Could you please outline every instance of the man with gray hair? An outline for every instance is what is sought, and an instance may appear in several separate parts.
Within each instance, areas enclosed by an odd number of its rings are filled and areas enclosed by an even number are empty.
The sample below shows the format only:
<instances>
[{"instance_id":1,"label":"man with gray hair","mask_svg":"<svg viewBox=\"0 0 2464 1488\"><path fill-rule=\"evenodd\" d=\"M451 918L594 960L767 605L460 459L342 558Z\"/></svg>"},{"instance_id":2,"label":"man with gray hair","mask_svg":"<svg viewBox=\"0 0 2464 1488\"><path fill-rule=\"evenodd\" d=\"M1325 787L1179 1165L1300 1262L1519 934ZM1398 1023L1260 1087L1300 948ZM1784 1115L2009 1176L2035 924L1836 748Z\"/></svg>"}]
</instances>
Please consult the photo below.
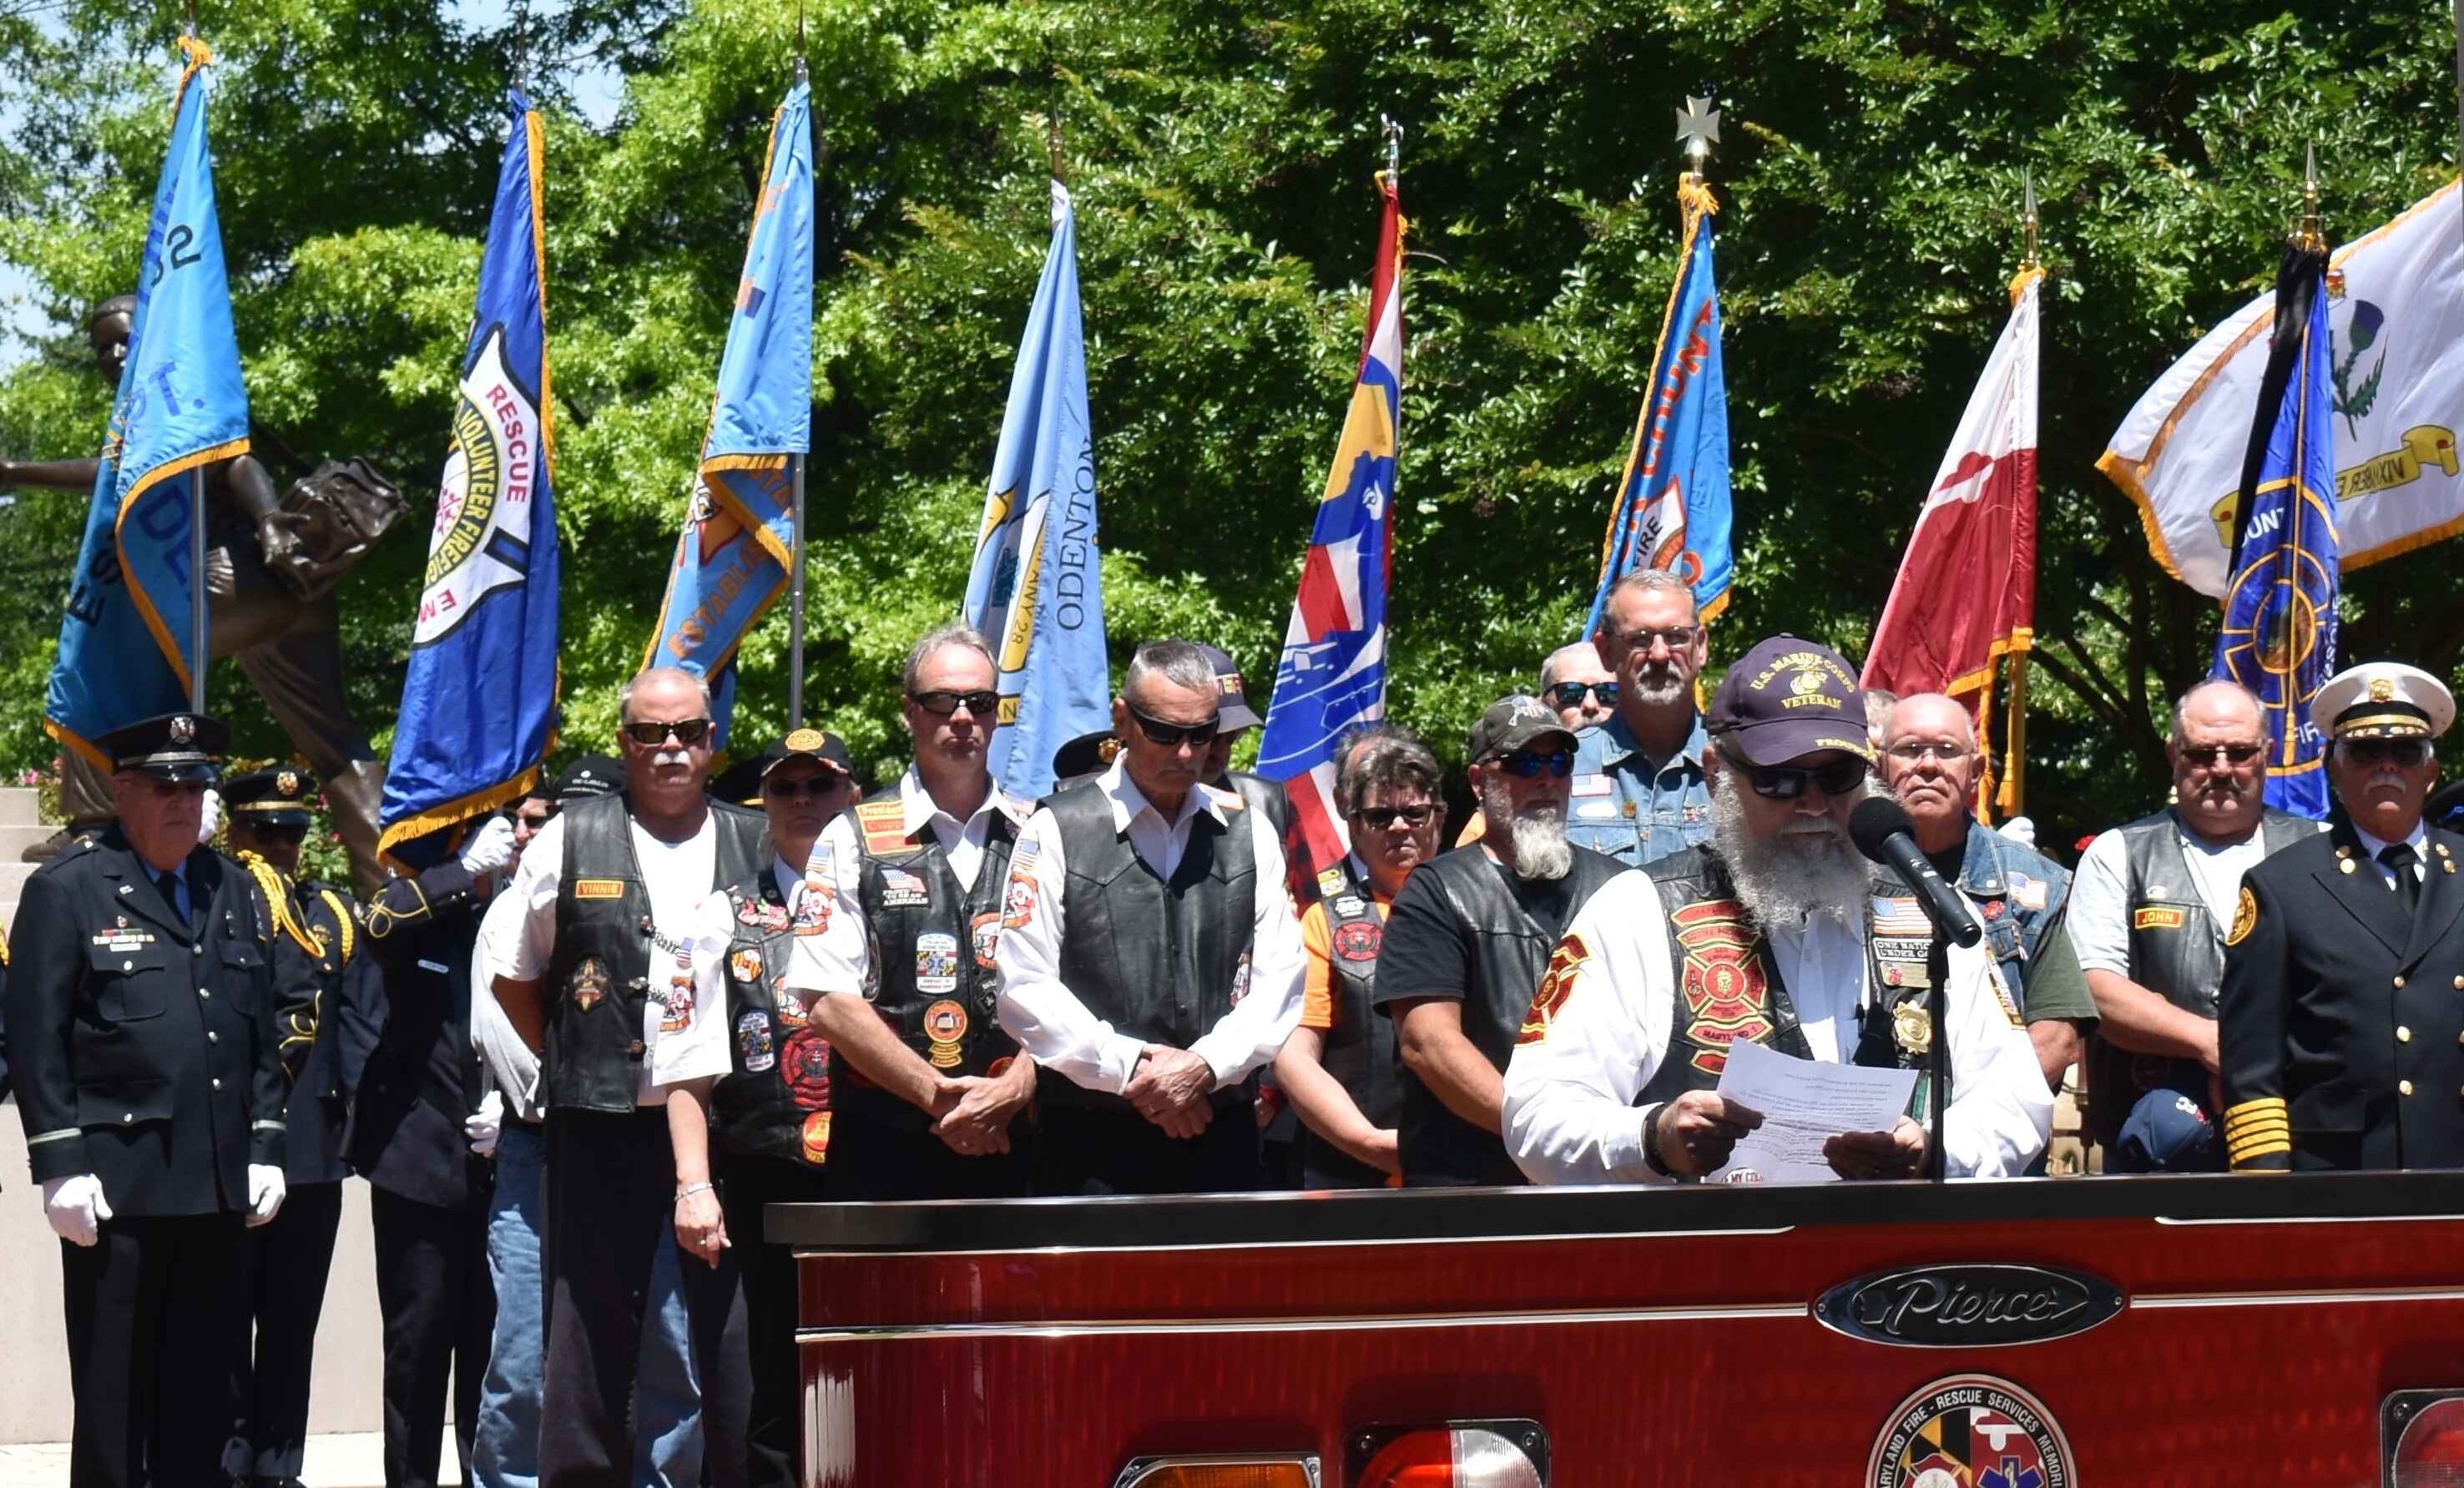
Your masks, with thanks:
<instances>
[{"instance_id":1,"label":"man with gray hair","mask_svg":"<svg viewBox=\"0 0 2464 1488\"><path fill-rule=\"evenodd\" d=\"M620 692L620 745L628 781L623 792L569 803L525 848L507 891L515 906L486 920L481 948L499 1004L528 1045L540 1050L545 1148L543 1271L548 1302L539 1456L541 1488L630 1488L636 1453L631 1409L650 1276L675 1204L694 1195L678 1192L664 1095L652 1081L649 1052L663 1033L684 1029L693 997L693 945L695 911L713 892L750 880L770 856L763 816L712 800L705 792L714 744L709 689L697 674L662 667L638 673ZM703 1402L704 1482L726 1488L744 1482L748 1384L742 1353L718 1346L735 1285L732 1269L691 1264L682 1268Z\"/></svg>"},{"instance_id":2,"label":"man with gray hair","mask_svg":"<svg viewBox=\"0 0 2464 1488\"><path fill-rule=\"evenodd\" d=\"M1569 840L1638 868L1703 842L1710 833L1709 799L1702 760L1707 742L1695 704L1694 685L1707 659L1707 640L1689 586L1674 574L1649 569L1628 573L1611 589L1594 643L1599 664L1614 673L1617 689L1615 715L1578 736L1567 824Z\"/></svg>"},{"instance_id":3,"label":"man with gray hair","mask_svg":"<svg viewBox=\"0 0 2464 1488\"><path fill-rule=\"evenodd\" d=\"M2079 859L2066 927L2101 1018L2087 1060L2089 1130L2104 1149L2105 1171L2217 1171L2226 1167L2215 1087L2220 1068L2217 1020L2228 929L2233 924L2243 873L2269 856L2320 831L2322 825L2265 806L2264 724L2258 699L2235 682L2213 680L2193 687L2177 702L2167 750L2176 799L2172 806L2098 836Z\"/></svg>"},{"instance_id":4,"label":"man with gray hair","mask_svg":"<svg viewBox=\"0 0 2464 1488\"><path fill-rule=\"evenodd\" d=\"M1615 673L1601 662L1598 647L1589 639L1563 646L1545 659L1540 671L1539 694L1556 710L1562 722L1575 733L1606 724L1617 712L1621 691Z\"/></svg>"},{"instance_id":5,"label":"man with gray hair","mask_svg":"<svg viewBox=\"0 0 2464 1488\"><path fill-rule=\"evenodd\" d=\"M1154 641L1138 647L1111 708L1119 755L1094 779L1049 797L1030 818L1011 857L998 945L999 1022L1039 1065L1040 1131L1032 1166L1035 1193L1154 1193L1253 1190L1262 1181L1259 1138L1246 1077L1272 1060L1299 1018L1304 971L1299 930L1284 888L1286 858L1274 828L1237 793L1203 782L1209 746L1221 726L1218 675L1201 651L1183 641Z\"/></svg>"}]
</instances>

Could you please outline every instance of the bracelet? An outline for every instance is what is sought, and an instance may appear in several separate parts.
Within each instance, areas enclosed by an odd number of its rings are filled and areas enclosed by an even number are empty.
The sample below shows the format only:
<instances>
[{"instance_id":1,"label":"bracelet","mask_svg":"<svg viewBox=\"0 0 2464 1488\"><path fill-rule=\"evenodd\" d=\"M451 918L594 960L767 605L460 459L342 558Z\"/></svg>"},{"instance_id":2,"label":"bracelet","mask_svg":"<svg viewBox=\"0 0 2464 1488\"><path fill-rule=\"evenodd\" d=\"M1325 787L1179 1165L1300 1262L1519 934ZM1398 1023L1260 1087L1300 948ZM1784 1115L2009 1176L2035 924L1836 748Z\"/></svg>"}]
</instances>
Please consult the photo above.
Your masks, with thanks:
<instances>
[{"instance_id":1,"label":"bracelet","mask_svg":"<svg viewBox=\"0 0 2464 1488\"><path fill-rule=\"evenodd\" d=\"M1660 1119L1667 1110L1667 1102L1654 1106L1644 1122L1642 1137L1643 1158L1647 1167L1663 1177L1676 1178L1676 1174L1664 1163L1660 1150Z\"/></svg>"},{"instance_id":2,"label":"bracelet","mask_svg":"<svg viewBox=\"0 0 2464 1488\"><path fill-rule=\"evenodd\" d=\"M679 1202L695 1194L715 1191L715 1184L706 1181L700 1183L680 1187L675 1193L675 1200Z\"/></svg>"}]
</instances>

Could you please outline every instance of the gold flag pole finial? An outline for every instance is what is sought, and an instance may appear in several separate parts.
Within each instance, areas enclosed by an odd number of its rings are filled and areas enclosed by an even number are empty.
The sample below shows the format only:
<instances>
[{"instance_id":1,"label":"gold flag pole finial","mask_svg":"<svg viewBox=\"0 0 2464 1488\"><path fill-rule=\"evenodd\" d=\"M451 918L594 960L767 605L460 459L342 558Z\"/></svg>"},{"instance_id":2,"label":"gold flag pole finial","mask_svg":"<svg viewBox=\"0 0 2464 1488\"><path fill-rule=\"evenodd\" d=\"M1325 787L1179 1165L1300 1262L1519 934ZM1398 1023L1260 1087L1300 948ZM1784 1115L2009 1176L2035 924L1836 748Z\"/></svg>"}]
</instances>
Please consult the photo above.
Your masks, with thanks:
<instances>
[{"instance_id":1,"label":"gold flag pole finial","mask_svg":"<svg viewBox=\"0 0 2464 1488\"><path fill-rule=\"evenodd\" d=\"M1712 98L1688 95L1684 107L1677 111L1677 138L1689 164L1689 174L1698 178L1703 174L1713 146L1720 142L1719 122L1721 111L1712 106Z\"/></svg>"},{"instance_id":2,"label":"gold flag pole finial","mask_svg":"<svg viewBox=\"0 0 2464 1488\"><path fill-rule=\"evenodd\" d=\"M1386 150L1386 178L1390 184L1399 185L1399 149L1404 131L1403 126L1390 116L1380 113L1381 129Z\"/></svg>"},{"instance_id":3,"label":"gold flag pole finial","mask_svg":"<svg viewBox=\"0 0 2464 1488\"><path fill-rule=\"evenodd\" d=\"M2037 203L2033 185L2033 170L2023 170L2023 257L2021 268L2023 273L2040 269L2039 249L2039 218Z\"/></svg>"},{"instance_id":4,"label":"gold flag pole finial","mask_svg":"<svg viewBox=\"0 0 2464 1488\"><path fill-rule=\"evenodd\" d=\"M2306 146L2302 217L2295 240L2298 246L2313 252L2323 252L2325 248L2320 207L2321 186L2317 168L2315 141Z\"/></svg>"}]
</instances>

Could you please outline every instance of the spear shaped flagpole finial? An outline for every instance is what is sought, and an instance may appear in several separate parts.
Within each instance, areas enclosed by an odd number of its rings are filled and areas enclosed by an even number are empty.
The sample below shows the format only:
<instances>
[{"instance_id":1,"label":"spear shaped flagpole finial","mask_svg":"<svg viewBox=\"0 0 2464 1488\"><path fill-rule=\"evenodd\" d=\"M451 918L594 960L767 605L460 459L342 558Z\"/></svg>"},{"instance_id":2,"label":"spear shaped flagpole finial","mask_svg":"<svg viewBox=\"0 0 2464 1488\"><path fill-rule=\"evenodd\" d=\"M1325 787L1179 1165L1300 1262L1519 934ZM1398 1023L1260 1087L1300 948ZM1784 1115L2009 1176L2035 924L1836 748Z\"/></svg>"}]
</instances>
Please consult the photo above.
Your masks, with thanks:
<instances>
[{"instance_id":1,"label":"spear shaped flagpole finial","mask_svg":"<svg viewBox=\"0 0 2464 1488\"><path fill-rule=\"evenodd\" d=\"M1693 171L1701 173L1712 147L1720 142L1719 121L1721 111L1712 106L1712 98L1688 96L1683 108L1677 110L1677 140L1683 142L1683 150Z\"/></svg>"},{"instance_id":2,"label":"spear shaped flagpole finial","mask_svg":"<svg viewBox=\"0 0 2464 1488\"><path fill-rule=\"evenodd\" d=\"M2318 173L2316 144L2313 141L2305 146L2305 165L2303 185L2303 211L2296 241L2299 246L2312 251L2323 251L2325 246L2320 210L2321 184Z\"/></svg>"},{"instance_id":3,"label":"spear shaped flagpole finial","mask_svg":"<svg viewBox=\"0 0 2464 1488\"><path fill-rule=\"evenodd\" d=\"M2032 169L2023 169L2023 254L2022 271L2034 270L2039 267L2039 217L2036 197L2034 189Z\"/></svg>"},{"instance_id":4,"label":"spear shaped flagpole finial","mask_svg":"<svg viewBox=\"0 0 2464 1488\"><path fill-rule=\"evenodd\" d=\"M1386 151L1386 173L1390 181L1399 181L1399 149L1404 131L1402 126L1390 116L1380 113L1381 129Z\"/></svg>"}]
</instances>

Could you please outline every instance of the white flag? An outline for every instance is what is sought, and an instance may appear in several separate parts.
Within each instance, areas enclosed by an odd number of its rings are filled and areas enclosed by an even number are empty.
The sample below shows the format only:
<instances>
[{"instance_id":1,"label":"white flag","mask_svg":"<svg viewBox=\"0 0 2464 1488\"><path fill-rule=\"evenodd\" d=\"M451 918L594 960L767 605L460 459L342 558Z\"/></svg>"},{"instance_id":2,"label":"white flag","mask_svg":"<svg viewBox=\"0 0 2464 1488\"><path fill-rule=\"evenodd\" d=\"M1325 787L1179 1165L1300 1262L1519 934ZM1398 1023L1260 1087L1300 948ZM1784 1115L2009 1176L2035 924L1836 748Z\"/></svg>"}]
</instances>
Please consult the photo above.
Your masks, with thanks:
<instances>
[{"instance_id":1,"label":"white flag","mask_svg":"<svg viewBox=\"0 0 2464 1488\"><path fill-rule=\"evenodd\" d=\"M2387 224L2339 250L2331 258L2332 387L2339 531L2344 569L2358 568L2464 531L2464 470L2459 470L2459 430L2464 430L2464 229L2453 182ZM2211 597L2225 594L2237 487L2268 353L2275 297L2270 292L2219 324L2144 395L2114 436L2098 468L2139 503L2154 554L2171 574Z\"/></svg>"}]
</instances>

